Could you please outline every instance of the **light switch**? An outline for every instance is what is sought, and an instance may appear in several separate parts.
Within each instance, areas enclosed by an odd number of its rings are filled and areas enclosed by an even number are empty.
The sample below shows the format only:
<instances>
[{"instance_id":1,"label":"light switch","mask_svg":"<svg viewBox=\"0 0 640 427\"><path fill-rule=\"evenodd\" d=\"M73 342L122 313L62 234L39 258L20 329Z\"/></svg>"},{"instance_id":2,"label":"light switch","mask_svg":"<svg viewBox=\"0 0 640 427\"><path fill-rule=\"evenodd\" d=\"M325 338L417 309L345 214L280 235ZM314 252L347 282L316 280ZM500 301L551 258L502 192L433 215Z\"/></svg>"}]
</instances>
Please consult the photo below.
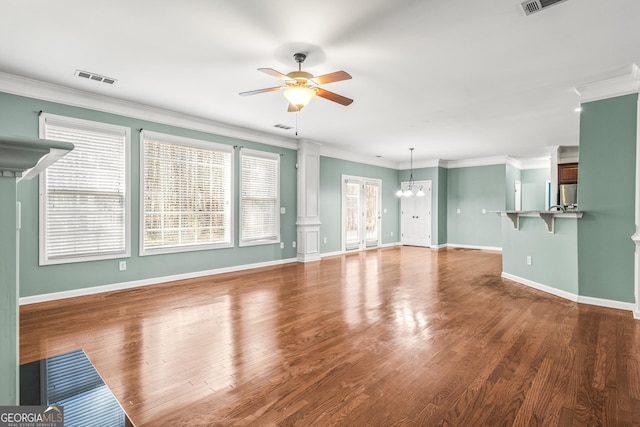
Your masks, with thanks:
<instances>
[{"instance_id":1,"label":"light switch","mask_svg":"<svg viewBox=\"0 0 640 427\"><path fill-rule=\"evenodd\" d=\"M285 207L281 207L280 212L281 214L285 214L286 213L286 209Z\"/></svg>"}]
</instances>

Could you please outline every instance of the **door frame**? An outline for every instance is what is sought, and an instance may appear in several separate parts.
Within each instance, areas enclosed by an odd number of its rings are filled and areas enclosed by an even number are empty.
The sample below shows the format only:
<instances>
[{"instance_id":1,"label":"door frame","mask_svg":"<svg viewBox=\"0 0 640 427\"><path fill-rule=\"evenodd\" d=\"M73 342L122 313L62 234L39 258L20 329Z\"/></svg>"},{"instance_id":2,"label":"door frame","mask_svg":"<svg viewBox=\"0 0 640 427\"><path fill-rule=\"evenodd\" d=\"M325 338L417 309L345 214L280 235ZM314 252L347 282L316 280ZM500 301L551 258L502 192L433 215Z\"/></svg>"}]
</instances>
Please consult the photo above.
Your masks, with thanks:
<instances>
[{"instance_id":1,"label":"door frame","mask_svg":"<svg viewBox=\"0 0 640 427\"><path fill-rule=\"evenodd\" d=\"M380 179L358 176L342 174L341 177L341 227L341 249L342 253L353 252L357 252L368 249L381 248L382 228L382 219L381 215L382 205L382 180ZM347 251L346 246L346 203L345 190L347 181L355 181L364 187L367 183L378 185L379 193L377 199L377 245L368 247L366 246L366 242L361 241L358 248ZM361 196L361 211L364 213L365 198ZM361 239L367 239L363 232L363 227L360 227ZM365 196L365 191L361 188L361 195Z\"/></svg>"}]
</instances>

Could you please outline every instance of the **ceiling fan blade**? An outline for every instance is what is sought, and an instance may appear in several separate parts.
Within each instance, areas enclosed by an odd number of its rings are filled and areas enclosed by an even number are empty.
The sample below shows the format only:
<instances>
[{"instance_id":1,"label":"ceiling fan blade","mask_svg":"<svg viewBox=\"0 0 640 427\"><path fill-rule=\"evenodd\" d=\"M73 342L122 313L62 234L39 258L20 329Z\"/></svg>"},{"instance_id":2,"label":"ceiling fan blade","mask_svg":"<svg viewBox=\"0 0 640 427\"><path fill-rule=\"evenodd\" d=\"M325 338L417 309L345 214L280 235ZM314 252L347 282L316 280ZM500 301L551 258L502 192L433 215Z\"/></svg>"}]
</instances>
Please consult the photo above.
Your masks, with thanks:
<instances>
[{"instance_id":1,"label":"ceiling fan blade","mask_svg":"<svg viewBox=\"0 0 640 427\"><path fill-rule=\"evenodd\" d=\"M334 82L351 79L353 77L345 71L339 71L331 73L315 77L312 80L316 82L316 84L321 85Z\"/></svg>"},{"instance_id":2,"label":"ceiling fan blade","mask_svg":"<svg viewBox=\"0 0 640 427\"><path fill-rule=\"evenodd\" d=\"M258 68L258 71L260 71L285 81L289 80L293 80L291 78L284 74L278 71L271 68Z\"/></svg>"},{"instance_id":3,"label":"ceiling fan blade","mask_svg":"<svg viewBox=\"0 0 640 427\"><path fill-rule=\"evenodd\" d=\"M239 93L240 96L246 96L258 94L263 93L276 91L284 88L284 86L277 86L279 87L274 87L249 91Z\"/></svg>"},{"instance_id":4,"label":"ceiling fan blade","mask_svg":"<svg viewBox=\"0 0 640 427\"><path fill-rule=\"evenodd\" d=\"M287 112L298 112L299 110L296 106L290 103L289 103Z\"/></svg>"},{"instance_id":5,"label":"ceiling fan blade","mask_svg":"<svg viewBox=\"0 0 640 427\"><path fill-rule=\"evenodd\" d=\"M329 100L340 104L346 106L350 105L353 101L353 99L348 98L326 90L318 87L317 92L317 96L319 96Z\"/></svg>"}]
</instances>

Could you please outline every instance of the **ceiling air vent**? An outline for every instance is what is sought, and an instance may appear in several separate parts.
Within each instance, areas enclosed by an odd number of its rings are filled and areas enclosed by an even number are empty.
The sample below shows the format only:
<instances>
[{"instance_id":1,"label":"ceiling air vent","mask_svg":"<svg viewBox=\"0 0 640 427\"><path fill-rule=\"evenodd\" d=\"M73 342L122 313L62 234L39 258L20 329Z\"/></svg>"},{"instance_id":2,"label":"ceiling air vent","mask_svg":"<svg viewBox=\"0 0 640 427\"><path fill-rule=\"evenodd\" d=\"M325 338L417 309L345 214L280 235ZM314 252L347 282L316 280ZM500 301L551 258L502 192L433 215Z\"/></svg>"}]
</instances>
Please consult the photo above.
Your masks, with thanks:
<instances>
[{"instance_id":1,"label":"ceiling air vent","mask_svg":"<svg viewBox=\"0 0 640 427\"><path fill-rule=\"evenodd\" d=\"M568 0L531 0L520 3L526 15L530 15L534 13L542 11L542 10L557 4L567 1Z\"/></svg>"},{"instance_id":2,"label":"ceiling air vent","mask_svg":"<svg viewBox=\"0 0 640 427\"><path fill-rule=\"evenodd\" d=\"M75 75L79 77L99 82L101 82L112 85L118 80L112 78L85 71L80 70L76 70Z\"/></svg>"},{"instance_id":3,"label":"ceiling air vent","mask_svg":"<svg viewBox=\"0 0 640 427\"><path fill-rule=\"evenodd\" d=\"M293 129L291 128L293 127L282 124L275 124L274 127L286 130L288 130Z\"/></svg>"}]
</instances>

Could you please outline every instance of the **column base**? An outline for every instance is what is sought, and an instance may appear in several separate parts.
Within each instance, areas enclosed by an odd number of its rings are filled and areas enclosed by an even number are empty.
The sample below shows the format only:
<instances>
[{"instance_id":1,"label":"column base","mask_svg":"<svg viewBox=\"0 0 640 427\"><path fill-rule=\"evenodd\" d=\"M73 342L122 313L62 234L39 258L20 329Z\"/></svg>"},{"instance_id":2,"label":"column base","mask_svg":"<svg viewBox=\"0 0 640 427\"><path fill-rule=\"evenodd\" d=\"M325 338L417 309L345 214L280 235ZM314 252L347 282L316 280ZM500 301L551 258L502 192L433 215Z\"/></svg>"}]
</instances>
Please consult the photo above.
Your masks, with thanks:
<instances>
[{"instance_id":1,"label":"column base","mask_svg":"<svg viewBox=\"0 0 640 427\"><path fill-rule=\"evenodd\" d=\"M320 225L305 225L297 224L297 249L298 247L297 258L298 262L311 262L320 260Z\"/></svg>"}]
</instances>

